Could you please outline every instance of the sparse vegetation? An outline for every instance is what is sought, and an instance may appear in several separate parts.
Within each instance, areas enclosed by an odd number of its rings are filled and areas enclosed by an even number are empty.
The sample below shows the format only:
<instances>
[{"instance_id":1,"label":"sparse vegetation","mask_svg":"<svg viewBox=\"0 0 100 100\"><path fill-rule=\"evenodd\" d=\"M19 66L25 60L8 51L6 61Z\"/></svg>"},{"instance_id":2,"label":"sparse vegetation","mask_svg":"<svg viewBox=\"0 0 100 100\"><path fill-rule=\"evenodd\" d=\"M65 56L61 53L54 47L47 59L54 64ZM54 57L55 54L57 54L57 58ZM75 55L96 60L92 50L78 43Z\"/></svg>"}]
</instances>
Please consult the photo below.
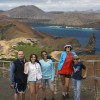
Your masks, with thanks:
<instances>
[{"instance_id":1,"label":"sparse vegetation","mask_svg":"<svg viewBox=\"0 0 100 100\"><path fill-rule=\"evenodd\" d=\"M38 58L42 57L41 56L41 51L44 50L45 50L49 53L51 53L52 49L47 47L43 47L45 48L38 46L40 45L36 45L30 46L32 45L27 45L23 44L25 45L20 45L16 47L13 48L16 50L23 50L25 54L26 59L28 60L31 53L33 53L37 54Z\"/></svg>"}]
</instances>

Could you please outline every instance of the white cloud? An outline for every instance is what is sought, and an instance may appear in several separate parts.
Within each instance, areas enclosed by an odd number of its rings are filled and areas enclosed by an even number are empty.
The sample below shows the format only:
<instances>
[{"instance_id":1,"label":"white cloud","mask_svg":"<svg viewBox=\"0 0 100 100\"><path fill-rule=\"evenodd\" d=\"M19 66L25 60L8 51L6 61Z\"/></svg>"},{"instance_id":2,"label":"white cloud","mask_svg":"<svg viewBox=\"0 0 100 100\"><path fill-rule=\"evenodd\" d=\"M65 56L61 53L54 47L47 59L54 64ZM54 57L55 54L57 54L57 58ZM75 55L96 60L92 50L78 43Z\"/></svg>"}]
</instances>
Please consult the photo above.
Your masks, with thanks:
<instances>
[{"instance_id":1,"label":"white cloud","mask_svg":"<svg viewBox=\"0 0 100 100\"><path fill-rule=\"evenodd\" d=\"M35 5L37 5L39 7L48 11L50 10L54 10L67 11L80 10L84 10L95 9L93 10L98 9L99 9L100 3L100 1L99 0L93 1L95 0L65 0L61 1L63 0L57 0L59 1L55 0L53 2L47 3L43 4L45 3L35 3Z\"/></svg>"},{"instance_id":2,"label":"white cloud","mask_svg":"<svg viewBox=\"0 0 100 100\"><path fill-rule=\"evenodd\" d=\"M0 2L0 9L4 9L5 10L13 8L18 6L25 5L35 5L42 9L42 10L49 11L53 11L51 10L58 11L56 10L63 11L67 11L80 10L84 10L95 9L93 10L99 9L100 4L100 0L20 0L22 1L18 0L0 0L1 4Z\"/></svg>"}]
</instances>

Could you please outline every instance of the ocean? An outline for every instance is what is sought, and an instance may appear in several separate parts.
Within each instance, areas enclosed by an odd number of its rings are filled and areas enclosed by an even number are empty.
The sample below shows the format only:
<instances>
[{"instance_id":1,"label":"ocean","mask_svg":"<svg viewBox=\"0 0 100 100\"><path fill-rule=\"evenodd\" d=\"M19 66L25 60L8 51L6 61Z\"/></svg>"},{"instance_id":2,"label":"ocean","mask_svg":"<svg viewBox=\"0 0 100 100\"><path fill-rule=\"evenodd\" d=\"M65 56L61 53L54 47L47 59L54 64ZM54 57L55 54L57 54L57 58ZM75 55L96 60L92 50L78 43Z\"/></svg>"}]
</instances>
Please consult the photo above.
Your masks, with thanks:
<instances>
[{"instance_id":1,"label":"ocean","mask_svg":"<svg viewBox=\"0 0 100 100\"><path fill-rule=\"evenodd\" d=\"M33 26L34 29L40 32L44 33L57 37L61 37L74 38L78 40L81 44L82 47L86 47L87 44L90 36L94 33L95 33L96 39L96 55L98 55L99 54L100 56L100 30L92 29L86 29L72 28L60 28L56 27L44 26Z\"/></svg>"}]
</instances>

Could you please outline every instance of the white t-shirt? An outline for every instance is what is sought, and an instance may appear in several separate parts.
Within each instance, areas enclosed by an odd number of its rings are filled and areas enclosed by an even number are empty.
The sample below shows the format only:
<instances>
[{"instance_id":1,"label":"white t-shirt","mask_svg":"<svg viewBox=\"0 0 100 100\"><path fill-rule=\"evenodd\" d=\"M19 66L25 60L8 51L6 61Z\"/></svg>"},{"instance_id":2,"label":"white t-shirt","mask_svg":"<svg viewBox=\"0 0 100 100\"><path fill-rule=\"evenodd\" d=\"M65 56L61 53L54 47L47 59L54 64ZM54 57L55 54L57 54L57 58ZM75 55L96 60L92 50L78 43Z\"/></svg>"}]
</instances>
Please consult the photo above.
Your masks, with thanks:
<instances>
[{"instance_id":1,"label":"white t-shirt","mask_svg":"<svg viewBox=\"0 0 100 100\"><path fill-rule=\"evenodd\" d=\"M41 67L39 63L35 62L33 65L31 62L28 62L27 67L26 65L27 69L28 70L24 73L27 74L28 74L28 82L31 81L33 81L40 80L42 77Z\"/></svg>"}]
</instances>

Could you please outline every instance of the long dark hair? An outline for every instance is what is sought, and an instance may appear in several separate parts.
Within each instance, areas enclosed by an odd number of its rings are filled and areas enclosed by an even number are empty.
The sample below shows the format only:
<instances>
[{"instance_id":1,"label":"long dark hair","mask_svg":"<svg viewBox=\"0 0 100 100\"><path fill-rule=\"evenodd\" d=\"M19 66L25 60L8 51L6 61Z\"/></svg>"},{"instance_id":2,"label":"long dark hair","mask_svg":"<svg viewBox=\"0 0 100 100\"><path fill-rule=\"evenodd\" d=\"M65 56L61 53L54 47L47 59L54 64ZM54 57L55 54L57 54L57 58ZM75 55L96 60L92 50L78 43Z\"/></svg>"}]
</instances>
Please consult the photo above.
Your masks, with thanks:
<instances>
[{"instance_id":1,"label":"long dark hair","mask_svg":"<svg viewBox=\"0 0 100 100\"><path fill-rule=\"evenodd\" d=\"M40 63L36 54L31 54L30 56L30 60L29 58L30 62L32 62L31 59L33 55L37 58L36 59L35 62L39 63L40 65Z\"/></svg>"}]
</instances>

